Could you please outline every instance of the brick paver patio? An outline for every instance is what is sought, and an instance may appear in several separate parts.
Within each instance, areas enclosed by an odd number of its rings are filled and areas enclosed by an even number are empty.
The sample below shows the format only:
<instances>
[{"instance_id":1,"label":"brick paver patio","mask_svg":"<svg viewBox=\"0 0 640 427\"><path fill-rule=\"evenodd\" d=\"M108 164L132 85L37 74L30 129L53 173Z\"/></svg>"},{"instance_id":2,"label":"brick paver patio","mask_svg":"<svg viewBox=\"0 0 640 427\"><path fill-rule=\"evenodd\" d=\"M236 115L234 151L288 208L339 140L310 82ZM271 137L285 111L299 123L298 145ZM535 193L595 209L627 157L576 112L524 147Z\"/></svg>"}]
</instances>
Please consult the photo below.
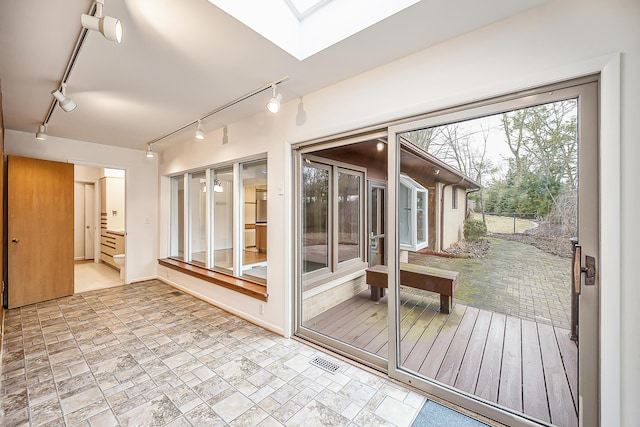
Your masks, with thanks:
<instances>
[{"instance_id":1,"label":"brick paver patio","mask_svg":"<svg viewBox=\"0 0 640 427\"><path fill-rule=\"evenodd\" d=\"M494 238L488 238L491 244L491 250L486 257L477 259L449 258L413 253L409 254L409 263L425 265L460 272L455 301L470 306L527 319L568 329L570 325L571 301L570 289L571 277L571 260L546 253L530 245Z\"/></svg>"}]
</instances>

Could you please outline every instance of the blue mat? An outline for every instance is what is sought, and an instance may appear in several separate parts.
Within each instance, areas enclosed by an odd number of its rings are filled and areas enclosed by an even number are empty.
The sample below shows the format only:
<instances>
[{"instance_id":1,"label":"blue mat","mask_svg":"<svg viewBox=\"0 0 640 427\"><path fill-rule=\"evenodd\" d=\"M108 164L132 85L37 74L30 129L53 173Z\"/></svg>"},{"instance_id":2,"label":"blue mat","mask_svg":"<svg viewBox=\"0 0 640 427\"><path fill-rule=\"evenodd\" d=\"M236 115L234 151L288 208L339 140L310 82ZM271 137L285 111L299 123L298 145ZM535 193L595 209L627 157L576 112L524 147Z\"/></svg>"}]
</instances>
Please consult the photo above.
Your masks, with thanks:
<instances>
[{"instance_id":1,"label":"blue mat","mask_svg":"<svg viewBox=\"0 0 640 427\"><path fill-rule=\"evenodd\" d=\"M441 427L445 426L450 427L487 427L487 424L481 422L461 413L446 407L430 400L427 400L416 417L411 427Z\"/></svg>"}]
</instances>

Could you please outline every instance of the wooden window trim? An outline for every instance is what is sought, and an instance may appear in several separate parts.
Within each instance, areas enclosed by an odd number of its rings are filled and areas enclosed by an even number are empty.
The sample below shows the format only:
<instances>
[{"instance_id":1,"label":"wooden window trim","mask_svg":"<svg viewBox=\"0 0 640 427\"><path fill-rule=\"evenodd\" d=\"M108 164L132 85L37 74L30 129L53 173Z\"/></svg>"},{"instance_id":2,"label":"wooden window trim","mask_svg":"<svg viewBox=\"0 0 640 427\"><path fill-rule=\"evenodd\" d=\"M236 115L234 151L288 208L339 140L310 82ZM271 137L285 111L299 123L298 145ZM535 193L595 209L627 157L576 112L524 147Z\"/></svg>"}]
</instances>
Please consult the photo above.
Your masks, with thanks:
<instances>
[{"instance_id":1,"label":"wooden window trim","mask_svg":"<svg viewBox=\"0 0 640 427\"><path fill-rule=\"evenodd\" d=\"M267 302L268 296L266 286L255 282L230 276L219 272L214 271L178 260L169 258L158 259L159 264L166 267L205 281L212 283L257 299Z\"/></svg>"}]
</instances>

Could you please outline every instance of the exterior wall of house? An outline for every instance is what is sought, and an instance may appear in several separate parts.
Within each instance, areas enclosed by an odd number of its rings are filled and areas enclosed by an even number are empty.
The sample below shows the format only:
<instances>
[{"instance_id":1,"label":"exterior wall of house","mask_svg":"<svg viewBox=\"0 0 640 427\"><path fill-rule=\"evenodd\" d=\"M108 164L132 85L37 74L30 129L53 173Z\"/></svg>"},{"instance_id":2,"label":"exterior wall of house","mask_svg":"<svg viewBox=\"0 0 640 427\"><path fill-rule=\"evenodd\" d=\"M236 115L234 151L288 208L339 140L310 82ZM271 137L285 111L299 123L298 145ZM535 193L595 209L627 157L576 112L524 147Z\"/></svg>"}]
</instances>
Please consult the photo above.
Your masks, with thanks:
<instances>
[{"instance_id":1,"label":"exterior wall of house","mask_svg":"<svg viewBox=\"0 0 640 427\"><path fill-rule=\"evenodd\" d=\"M392 120L601 71L606 72L602 87L602 134L601 187L609 190L601 195L602 243L601 278L609 288L601 297L601 345L608 350L601 353L602 416L610 425L631 424L640 417L640 407L634 403L634 392L640 385L640 342L632 330L640 321L640 311L634 309L640 301L640 287L632 286L636 281L632 257L635 242L640 238L640 229L634 226L640 194L625 190L624 209L620 210L620 189L633 188L635 163L640 156L640 145L632 144L640 130L640 121L632 119L640 114L640 98L620 95L640 92L640 44L639 5L637 1L555 0L516 16L450 40L285 104L276 117L262 113L240 122L228 125L229 144L222 144L222 131L211 132L204 145L189 140L165 147L160 169L163 175L227 161L262 152L269 153L269 188L281 188L285 191L269 193L269 251L270 255L268 278L269 301L260 315L256 301L239 294L210 286L206 291L212 301L234 308L245 316L288 334L292 329L293 292L292 257L292 165L289 144L308 140ZM160 255L167 253L167 185L161 189ZM386 99L383 109L375 100Z\"/></svg>"},{"instance_id":2,"label":"exterior wall of house","mask_svg":"<svg viewBox=\"0 0 640 427\"><path fill-rule=\"evenodd\" d=\"M465 189L460 188L455 191L455 196L457 203L455 209L453 206L453 199L452 186L445 186L442 206L444 215L443 226L443 230L442 249L447 249L453 244L463 239L464 222L466 215L466 196Z\"/></svg>"}]
</instances>

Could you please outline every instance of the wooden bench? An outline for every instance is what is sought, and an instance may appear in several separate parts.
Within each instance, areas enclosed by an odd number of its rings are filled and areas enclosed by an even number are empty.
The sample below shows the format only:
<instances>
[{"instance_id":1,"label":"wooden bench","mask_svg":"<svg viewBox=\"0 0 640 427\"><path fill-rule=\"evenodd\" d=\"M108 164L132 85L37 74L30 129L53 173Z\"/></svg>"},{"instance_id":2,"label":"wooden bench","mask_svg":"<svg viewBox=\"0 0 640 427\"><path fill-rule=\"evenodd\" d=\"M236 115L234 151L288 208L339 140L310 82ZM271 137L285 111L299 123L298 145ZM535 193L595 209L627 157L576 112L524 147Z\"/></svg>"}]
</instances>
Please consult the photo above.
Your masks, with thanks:
<instances>
[{"instance_id":1,"label":"wooden bench","mask_svg":"<svg viewBox=\"0 0 640 427\"><path fill-rule=\"evenodd\" d=\"M407 263L400 263L400 285L433 292L440 294L440 311L443 313L450 313L453 303L453 298L458 282L458 272ZM388 284L388 269L386 265L376 265L366 270L366 278L367 282L371 287L371 300L378 301L383 297Z\"/></svg>"}]
</instances>

